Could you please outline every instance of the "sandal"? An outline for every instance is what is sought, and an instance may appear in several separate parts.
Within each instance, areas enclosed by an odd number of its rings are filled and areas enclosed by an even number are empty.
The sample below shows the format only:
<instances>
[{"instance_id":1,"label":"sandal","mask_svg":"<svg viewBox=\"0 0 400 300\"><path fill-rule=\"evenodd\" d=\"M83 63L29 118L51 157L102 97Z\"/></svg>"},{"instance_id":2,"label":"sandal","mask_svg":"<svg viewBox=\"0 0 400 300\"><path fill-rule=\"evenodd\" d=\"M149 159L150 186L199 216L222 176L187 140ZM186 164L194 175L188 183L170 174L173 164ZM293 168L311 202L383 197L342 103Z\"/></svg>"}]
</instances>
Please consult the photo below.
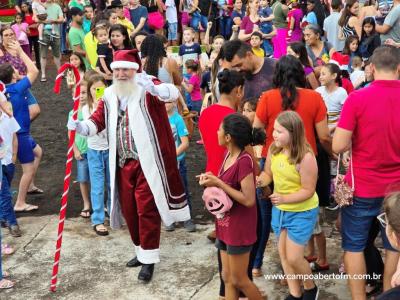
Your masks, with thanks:
<instances>
[{"instance_id":1,"label":"sandal","mask_svg":"<svg viewBox=\"0 0 400 300\"><path fill-rule=\"evenodd\" d=\"M309 263L314 262L319 258L316 256L308 255L310 256L306 256L304 257Z\"/></svg>"},{"instance_id":2,"label":"sandal","mask_svg":"<svg viewBox=\"0 0 400 300\"><path fill-rule=\"evenodd\" d=\"M85 209L81 211L80 215L81 217L86 219L89 218L90 218L91 214L91 210L89 209Z\"/></svg>"},{"instance_id":3,"label":"sandal","mask_svg":"<svg viewBox=\"0 0 400 300\"><path fill-rule=\"evenodd\" d=\"M328 263L324 264L326 265L321 265L316 262L311 262L310 265L310 267L313 272L317 272L329 270L330 267Z\"/></svg>"},{"instance_id":4,"label":"sandal","mask_svg":"<svg viewBox=\"0 0 400 300\"><path fill-rule=\"evenodd\" d=\"M44 192L44 191L37 187L34 187L33 189L27 192L27 194L32 195L36 195L45 193Z\"/></svg>"},{"instance_id":5,"label":"sandal","mask_svg":"<svg viewBox=\"0 0 400 300\"><path fill-rule=\"evenodd\" d=\"M107 236L109 233L107 229L105 228L104 224L96 224L98 225L94 225L94 227L93 227L95 232L96 232L97 235L102 236ZM96 228L100 226L103 226L104 228L104 230L100 230Z\"/></svg>"},{"instance_id":6,"label":"sandal","mask_svg":"<svg viewBox=\"0 0 400 300\"><path fill-rule=\"evenodd\" d=\"M1 247L1 252L5 255L10 255L14 253L15 251L13 247L7 244L2 244Z\"/></svg>"},{"instance_id":7,"label":"sandal","mask_svg":"<svg viewBox=\"0 0 400 300\"><path fill-rule=\"evenodd\" d=\"M378 283L377 284L373 286L374 285L367 284L366 289L367 287L372 288L371 290L367 291L366 292L366 296L369 297L370 297L376 294L381 291L382 287L382 284ZM3 276L4 278L4 275Z\"/></svg>"},{"instance_id":8,"label":"sandal","mask_svg":"<svg viewBox=\"0 0 400 300\"><path fill-rule=\"evenodd\" d=\"M14 211L17 213L21 213L30 212L37 210L38 210L38 206L33 205L29 204L25 204L27 205L22 209L15 209L14 207Z\"/></svg>"},{"instance_id":9,"label":"sandal","mask_svg":"<svg viewBox=\"0 0 400 300\"><path fill-rule=\"evenodd\" d=\"M11 281L7 279L2 279L0 282L0 289L8 289L13 287L14 286L14 282Z\"/></svg>"},{"instance_id":10,"label":"sandal","mask_svg":"<svg viewBox=\"0 0 400 300\"><path fill-rule=\"evenodd\" d=\"M254 268L253 267L252 272L253 277L261 277L263 274L262 270L258 268Z\"/></svg>"}]
</instances>

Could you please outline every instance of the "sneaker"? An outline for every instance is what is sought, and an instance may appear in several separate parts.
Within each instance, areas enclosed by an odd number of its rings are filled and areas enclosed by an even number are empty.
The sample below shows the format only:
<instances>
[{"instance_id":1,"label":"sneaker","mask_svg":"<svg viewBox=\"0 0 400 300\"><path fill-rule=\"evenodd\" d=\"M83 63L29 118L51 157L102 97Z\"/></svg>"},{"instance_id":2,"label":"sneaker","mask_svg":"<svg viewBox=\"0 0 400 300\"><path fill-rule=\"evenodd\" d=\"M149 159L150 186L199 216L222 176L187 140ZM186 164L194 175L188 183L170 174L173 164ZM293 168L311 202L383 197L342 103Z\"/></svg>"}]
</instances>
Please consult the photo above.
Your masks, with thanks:
<instances>
[{"instance_id":1,"label":"sneaker","mask_svg":"<svg viewBox=\"0 0 400 300\"><path fill-rule=\"evenodd\" d=\"M21 231L19 227L19 225L11 225L9 228L10 234L14 237L21 237L22 235Z\"/></svg>"},{"instance_id":2,"label":"sneaker","mask_svg":"<svg viewBox=\"0 0 400 300\"><path fill-rule=\"evenodd\" d=\"M185 228L187 232L195 232L196 230L196 226L194 222L191 219L184 222L184 228Z\"/></svg>"},{"instance_id":3,"label":"sneaker","mask_svg":"<svg viewBox=\"0 0 400 300\"><path fill-rule=\"evenodd\" d=\"M300 297L295 297L290 294L283 300L301 300L304 298Z\"/></svg>"},{"instance_id":4,"label":"sneaker","mask_svg":"<svg viewBox=\"0 0 400 300\"><path fill-rule=\"evenodd\" d=\"M319 291L318 287L316 285L314 288L310 290L306 290L305 288L302 299L305 300L316 300L318 299Z\"/></svg>"},{"instance_id":5,"label":"sneaker","mask_svg":"<svg viewBox=\"0 0 400 300\"><path fill-rule=\"evenodd\" d=\"M175 230L175 226L173 222L171 225L167 226L165 226L165 229L167 232L171 232Z\"/></svg>"}]
</instances>

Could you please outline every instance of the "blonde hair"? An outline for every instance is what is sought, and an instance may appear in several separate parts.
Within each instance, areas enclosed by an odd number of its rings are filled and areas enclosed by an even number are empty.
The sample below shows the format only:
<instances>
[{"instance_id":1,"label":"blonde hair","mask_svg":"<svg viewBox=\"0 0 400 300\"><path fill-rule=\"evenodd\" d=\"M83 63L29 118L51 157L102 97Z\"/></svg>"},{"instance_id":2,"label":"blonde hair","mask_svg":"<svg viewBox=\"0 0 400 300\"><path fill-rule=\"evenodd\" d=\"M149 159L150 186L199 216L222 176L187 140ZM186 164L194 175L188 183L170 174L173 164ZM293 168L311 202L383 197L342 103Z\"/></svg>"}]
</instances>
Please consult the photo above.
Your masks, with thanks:
<instances>
[{"instance_id":1,"label":"blonde hair","mask_svg":"<svg viewBox=\"0 0 400 300\"><path fill-rule=\"evenodd\" d=\"M384 211L386 214L387 221L390 226L396 234L396 235L400 237L400 192L394 192L392 193L391 193L385 198L383 206L384 207Z\"/></svg>"},{"instance_id":2,"label":"blonde hair","mask_svg":"<svg viewBox=\"0 0 400 300\"><path fill-rule=\"evenodd\" d=\"M300 116L294 111L288 110L280 113L276 119L277 122L288 131L290 136L289 147L290 154L289 159L290 164L299 164L303 159L305 155L309 152L313 154L313 150L307 141L305 135L305 131L303 122ZM282 147L278 147L273 143L270 149L272 155L275 155L281 152L283 149Z\"/></svg>"},{"instance_id":3,"label":"blonde hair","mask_svg":"<svg viewBox=\"0 0 400 300\"><path fill-rule=\"evenodd\" d=\"M93 84L97 83L98 82L103 82L106 87L107 85L106 81L104 78L101 74L98 73L94 74L86 79L85 77L85 81L87 81L87 103L90 113L93 109L93 105L95 101L92 96L90 90Z\"/></svg>"}]
</instances>

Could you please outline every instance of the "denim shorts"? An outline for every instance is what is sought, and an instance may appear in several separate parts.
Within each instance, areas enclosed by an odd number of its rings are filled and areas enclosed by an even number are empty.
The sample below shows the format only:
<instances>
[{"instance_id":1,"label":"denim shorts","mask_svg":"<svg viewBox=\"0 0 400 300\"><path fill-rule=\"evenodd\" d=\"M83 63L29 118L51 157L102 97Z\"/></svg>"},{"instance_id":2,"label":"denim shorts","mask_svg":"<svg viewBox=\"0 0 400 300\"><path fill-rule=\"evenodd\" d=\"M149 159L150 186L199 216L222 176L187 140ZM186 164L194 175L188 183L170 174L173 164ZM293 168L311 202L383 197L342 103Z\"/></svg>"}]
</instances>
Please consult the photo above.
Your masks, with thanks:
<instances>
[{"instance_id":1,"label":"denim shorts","mask_svg":"<svg viewBox=\"0 0 400 300\"><path fill-rule=\"evenodd\" d=\"M17 134L18 144L18 149L17 156L20 163L23 164L30 163L34 161L34 155L33 150L36 146L37 145L35 141L29 133L24 133L22 134Z\"/></svg>"},{"instance_id":2,"label":"denim shorts","mask_svg":"<svg viewBox=\"0 0 400 300\"><path fill-rule=\"evenodd\" d=\"M77 160L77 176L76 181L80 183L85 183L90 182L89 171L87 156L87 154L81 154L82 158L81 160Z\"/></svg>"},{"instance_id":3,"label":"denim shorts","mask_svg":"<svg viewBox=\"0 0 400 300\"><path fill-rule=\"evenodd\" d=\"M367 244L369 231L374 219L381 213L384 197L370 198L353 197L353 205L341 208L341 225L342 245L343 251L356 252L363 252ZM381 234L384 248L388 250L397 251L391 247L386 235L385 229L381 225Z\"/></svg>"},{"instance_id":4,"label":"denim shorts","mask_svg":"<svg viewBox=\"0 0 400 300\"><path fill-rule=\"evenodd\" d=\"M204 31L206 31L208 23L208 17L200 14L201 13L197 12L192 14L191 25L191 26L197 33L199 30L199 25L201 24L203 32Z\"/></svg>"},{"instance_id":5,"label":"denim shorts","mask_svg":"<svg viewBox=\"0 0 400 300\"><path fill-rule=\"evenodd\" d=\"M286 229L289 238L294 242L300 245L306 245L310 239L313 233L314 228L317 221L319 209L315 208L310 210L299 212L295 212L283 211L279 209L274 205L272 208L272 214L271 225L276 236L279 238L282 229Z\"/></svg>"},{"instance_id":6,"label":"denim shorts","mask_svg":"<svg viewBox=\"0 0 400 300\"><path fill-rule=\"evenodd\" d=\"M171 41L177 40L178 23L176 22L174 23L168 23L168 40Z\"/></svg>"},{"instance_id":7,"label":"denim shorts","mask_svg":"<svg viewBox=\"0 0 400 300\"><path fill-rule=\"evenodd\" d=\"M251 251L253 246L252 245L244 246L233 246L225 244L224 242L218 239L216 239L215 244L216 248L222 251L226 251L228 255L239 255L247 253Z\"/></svg>"}]
</instances>

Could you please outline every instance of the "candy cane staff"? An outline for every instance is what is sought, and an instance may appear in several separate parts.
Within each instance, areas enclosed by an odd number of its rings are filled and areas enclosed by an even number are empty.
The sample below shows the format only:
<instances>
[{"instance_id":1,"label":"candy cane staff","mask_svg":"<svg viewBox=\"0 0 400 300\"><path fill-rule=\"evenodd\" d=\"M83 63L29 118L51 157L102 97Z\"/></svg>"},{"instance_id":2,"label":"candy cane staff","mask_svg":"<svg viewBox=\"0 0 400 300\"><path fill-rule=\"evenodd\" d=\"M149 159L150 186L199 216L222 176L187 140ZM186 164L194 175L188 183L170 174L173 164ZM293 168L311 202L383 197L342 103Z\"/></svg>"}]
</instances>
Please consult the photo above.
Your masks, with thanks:
<instances>
[{"instance_id":1,"label":"candy cane staff","mask_svg":"<svg viewBox=\"0 0 400 300\"><path fill-rule=\"evenodd\" d=\"M154 264L159 262L159 251L161 220L168 226L175 222L190 220L190 215L186 197L177 166L175 146L164 103L178 98L180 91L172 84L162 83L157 79L141 71L141 63L137 50L119 50L114 53L114 59L111 65L113 72L113 84L105 90L103 98L99 103L97 109L87 121L68 120L68 126L70 130L76 129L79 134L86 136L90 136L107 129L109 144L109 156L111 199L110 223L112 228L117 228L121 226L121 215L125 218L134 247L136 256L127 263L127 267L142 267L137 278L143 282L149 282L153 276Z\"/></svg>"},{"instance_id":2,"label":"candy cane staff","mask_svg":"<svg viewBox=\"0 0 400 300\"><path fill-rule=\"evenodd\" d=\"M59 266L60 255L61 253L62 237L66 212L68 197L73 157L73 147L75 139L76 130L71 130L68 144L68 148L63 192L61 202L61 206L60 210L58 232L56 246L50 290L54 292L56 291L57 278ZM76 87L73 99L74 103L73 108L72 120L76 120L79 106L80 90L80 80L79 70L75 67L68 63L66 63L58 69L58 74L56 78L54 92L58 95L60 91L61 81L67 69L72 69L75 75Z\"/></svg>"}]
</instances>

